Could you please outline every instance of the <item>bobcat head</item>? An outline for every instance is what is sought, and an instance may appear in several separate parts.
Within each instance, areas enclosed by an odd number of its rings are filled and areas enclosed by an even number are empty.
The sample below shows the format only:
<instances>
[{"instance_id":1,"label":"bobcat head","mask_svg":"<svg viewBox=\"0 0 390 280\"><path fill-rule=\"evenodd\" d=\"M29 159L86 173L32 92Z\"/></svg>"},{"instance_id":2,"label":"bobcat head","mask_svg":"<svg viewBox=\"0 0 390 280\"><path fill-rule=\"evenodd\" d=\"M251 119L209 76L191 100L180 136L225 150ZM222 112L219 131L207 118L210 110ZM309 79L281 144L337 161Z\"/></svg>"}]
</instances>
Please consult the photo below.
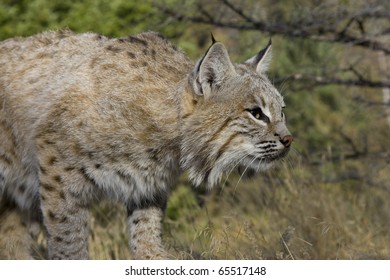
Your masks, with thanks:
<instances>
[{"instance_id":1,"label":"bobcat head","mask_svg":"<svg viewBox=\"0 0 390 280\"><path fill-rule=\"evenodd\" d=\"M197 186L204 182L209 188L219 182L223 174L231 171L236 168L247 171L256 172L270 168L279 159L285 156L289 151L293 138L286 126L283 110L285 104L281 95L265 75L271 56L271 42L255 56L240 64L233 64L224 45L213 40L213 43L204 56L198 61L188 79L187 92L191 93L193 105L189 113L183 116L183 138L181 146L181 164L183 169L188 170L191 181Z\"/></svg>"}]
</instances>

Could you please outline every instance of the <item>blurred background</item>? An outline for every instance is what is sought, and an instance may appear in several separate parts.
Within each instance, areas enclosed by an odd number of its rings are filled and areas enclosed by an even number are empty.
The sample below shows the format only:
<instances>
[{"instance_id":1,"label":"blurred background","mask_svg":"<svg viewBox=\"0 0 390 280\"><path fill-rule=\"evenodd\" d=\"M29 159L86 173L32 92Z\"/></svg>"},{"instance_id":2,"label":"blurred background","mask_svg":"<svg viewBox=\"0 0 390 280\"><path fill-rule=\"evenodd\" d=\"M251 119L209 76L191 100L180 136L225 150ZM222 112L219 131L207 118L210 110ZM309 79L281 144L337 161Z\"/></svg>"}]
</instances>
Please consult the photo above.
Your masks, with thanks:
<instances>
[{"instance_id":1,"label":"blurred background","mask_svg":"<svg viewBox=\"0 0 390 280\"><path fill-rule=\"evenodd\" d=\"M95 32L114 37L125 36L149 30L158 31L182 48L194 62L201 57L211 43L210 32L226 45L233 60L237 62L243 61L257 53L272 38L274 55L268 76L285 98L288 127L294 136L293 150L278 168L249 180L242 180L235 174L223 179L221 186L207 194L201 189L192 189L184 176L172 191L164 223L164 240L173 258L184 259L390 259L390 6L390 0L280 0L193 0L189 1L169 0L87 0L83 1L63 0L0 0L0 39L4 40L10 37L31 35L42 31L68 28L78 32ZM127 246L125 211L121 206L104 202L94 208L90 220L91 236L90 245L91 257L95 259L117 259L132 258ZM45 239L42 233L35 248L37 258L44 258Z\"/></svg>"}]
</instances>

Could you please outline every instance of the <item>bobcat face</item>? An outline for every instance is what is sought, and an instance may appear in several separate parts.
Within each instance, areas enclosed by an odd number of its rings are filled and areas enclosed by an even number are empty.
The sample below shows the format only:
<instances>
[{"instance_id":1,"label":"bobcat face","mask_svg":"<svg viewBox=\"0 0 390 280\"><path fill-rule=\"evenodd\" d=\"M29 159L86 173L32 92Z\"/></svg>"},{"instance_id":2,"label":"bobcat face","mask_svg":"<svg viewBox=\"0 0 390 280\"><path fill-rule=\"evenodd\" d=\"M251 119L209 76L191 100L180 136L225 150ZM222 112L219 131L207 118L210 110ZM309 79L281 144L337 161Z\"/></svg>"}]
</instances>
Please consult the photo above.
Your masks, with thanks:
<instances>
[{"instance_id":1,"label":"bobcat face","mask_svg":"<svg viewBox=\"0 0 390 280\"><path fill-rule=\"evenodd\" d=\"M194 111L184 119L184 138L182 146L182 165L189 170L190 179L198 185L204 182L210 187L217 183L224 173L228 173L237 168L244 173L249 171L256 172L270 168L279 159L287 155L293 138L286 127L283 109L285 105L282 97L264 74L267 67L270 50L270 44L256 56L241 64L232 65L225 49L221 43L214 43L203 58L199 61L189 79L194 97Z\"/></svg>"}]
</instances>

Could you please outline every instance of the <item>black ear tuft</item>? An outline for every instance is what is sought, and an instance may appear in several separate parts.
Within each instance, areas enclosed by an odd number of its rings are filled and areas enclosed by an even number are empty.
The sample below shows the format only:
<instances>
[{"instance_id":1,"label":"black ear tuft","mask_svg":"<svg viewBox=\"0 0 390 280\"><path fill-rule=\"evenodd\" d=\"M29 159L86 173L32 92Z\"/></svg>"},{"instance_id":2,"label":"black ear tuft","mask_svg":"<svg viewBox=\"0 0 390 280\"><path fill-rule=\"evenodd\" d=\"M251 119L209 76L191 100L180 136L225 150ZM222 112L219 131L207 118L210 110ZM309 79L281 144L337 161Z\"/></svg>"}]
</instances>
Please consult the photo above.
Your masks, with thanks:
<instances>
[{"instance_id":1,"label":"black ear tuft","mask_svg":"<svg viewBox=\"0 0 390 280\"><path fill-rule=\"evenodd\" d=\"M212 32L210 32L212 43L213 44L215 44L217 41L214 36Z\"/></svg>"},{"instance_id":2,"label":"black ear tuft","mask_svg":"<svg viewBox=\"0 0 390 280\"><path fill-rule=\"evenodd\" d=\"M255 63L256 65L260 62L271 46L272 45L272 41L271 38L270 38L268 43L266 47L260 51L259 52L255 57Z\"/></svg>"},{"instance_id":3,"label":"black ear tuft","mask_svg":"<svg viewBox=\"0 0 390 280\"><path fill-rule=\"evenodd\" d=\"M272 41L270 37L268 44L264 49L260 50L258 54L244 62L244 63L249 65L255 69L258 73L263 73L267 72L271 59L272 55L272 51L271 49Z\"/></svg>"},{"instance_id":4,"label":"black ear tuft","mask_svg":"<svg viewBox=\"0 0 390 280\"><path fill-rule=\"evenodd\" d=\"M271 46L272 44L271 36L269 40L269 41L266 47L259 52L256 57L257 57L258 61L256 62L259 62L264 56Z\"/></svg>"}]
</instances>

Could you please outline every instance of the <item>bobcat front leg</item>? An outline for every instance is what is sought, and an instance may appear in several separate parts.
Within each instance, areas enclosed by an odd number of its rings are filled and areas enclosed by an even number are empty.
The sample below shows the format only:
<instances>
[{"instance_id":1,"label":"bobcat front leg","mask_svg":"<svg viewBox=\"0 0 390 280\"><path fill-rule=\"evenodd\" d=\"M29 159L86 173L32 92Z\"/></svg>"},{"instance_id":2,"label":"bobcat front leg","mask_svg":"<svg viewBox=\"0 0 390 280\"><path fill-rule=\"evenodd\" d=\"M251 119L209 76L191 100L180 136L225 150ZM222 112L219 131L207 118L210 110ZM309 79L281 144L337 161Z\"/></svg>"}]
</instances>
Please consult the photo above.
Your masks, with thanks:
<instances>
[{"instance_id":1,"label":"bobcat front leg","mask_svg":"<svg viewBox=\"0 0 390 280\"><path fill-rule=\"evenodd\" d=\"M88 239L89 235L88 226L88 200L86 200L81 189L70 189L70 185L65 176L56 175L54 176L47 176L43 175L40 192L41 196L41 205L44 218L44 224L47 231L49 255L49 259L88 259ZM74 174L74 178L78 175Z\"/></svg>"},{"instance_id":2,"label":"bobcat front leg","mask_svg":"<svg viewBox=\"0 0 390 280\"><path fill-rule=\"evenodd\" d=\"M155 201L147 206L137 207L136 206L128 207L128 221L129 241L129 245L135 259L167 259L168 255L162 243L162 227L166 202L166 198L165 201L158 203Z\"/></svg>"},{"instance_id":3,"label":"bobcat front leg","mask_svg":"<svg viewBox=\"0 0 390 280\"><path fill-rule=\"evenodd\" d=\"M49 259L88 259L88 239L89 235L88 224L88 220L89 204L91 200L91 196L96 190L94 182L89 176L85 168L81 167L77 167L68 163L54 147L55 140L46 141L46 146L39 149L40 167L40 198L44 224L46 228L47 232L49 255Z\"/></svg>"}]
</instances>

